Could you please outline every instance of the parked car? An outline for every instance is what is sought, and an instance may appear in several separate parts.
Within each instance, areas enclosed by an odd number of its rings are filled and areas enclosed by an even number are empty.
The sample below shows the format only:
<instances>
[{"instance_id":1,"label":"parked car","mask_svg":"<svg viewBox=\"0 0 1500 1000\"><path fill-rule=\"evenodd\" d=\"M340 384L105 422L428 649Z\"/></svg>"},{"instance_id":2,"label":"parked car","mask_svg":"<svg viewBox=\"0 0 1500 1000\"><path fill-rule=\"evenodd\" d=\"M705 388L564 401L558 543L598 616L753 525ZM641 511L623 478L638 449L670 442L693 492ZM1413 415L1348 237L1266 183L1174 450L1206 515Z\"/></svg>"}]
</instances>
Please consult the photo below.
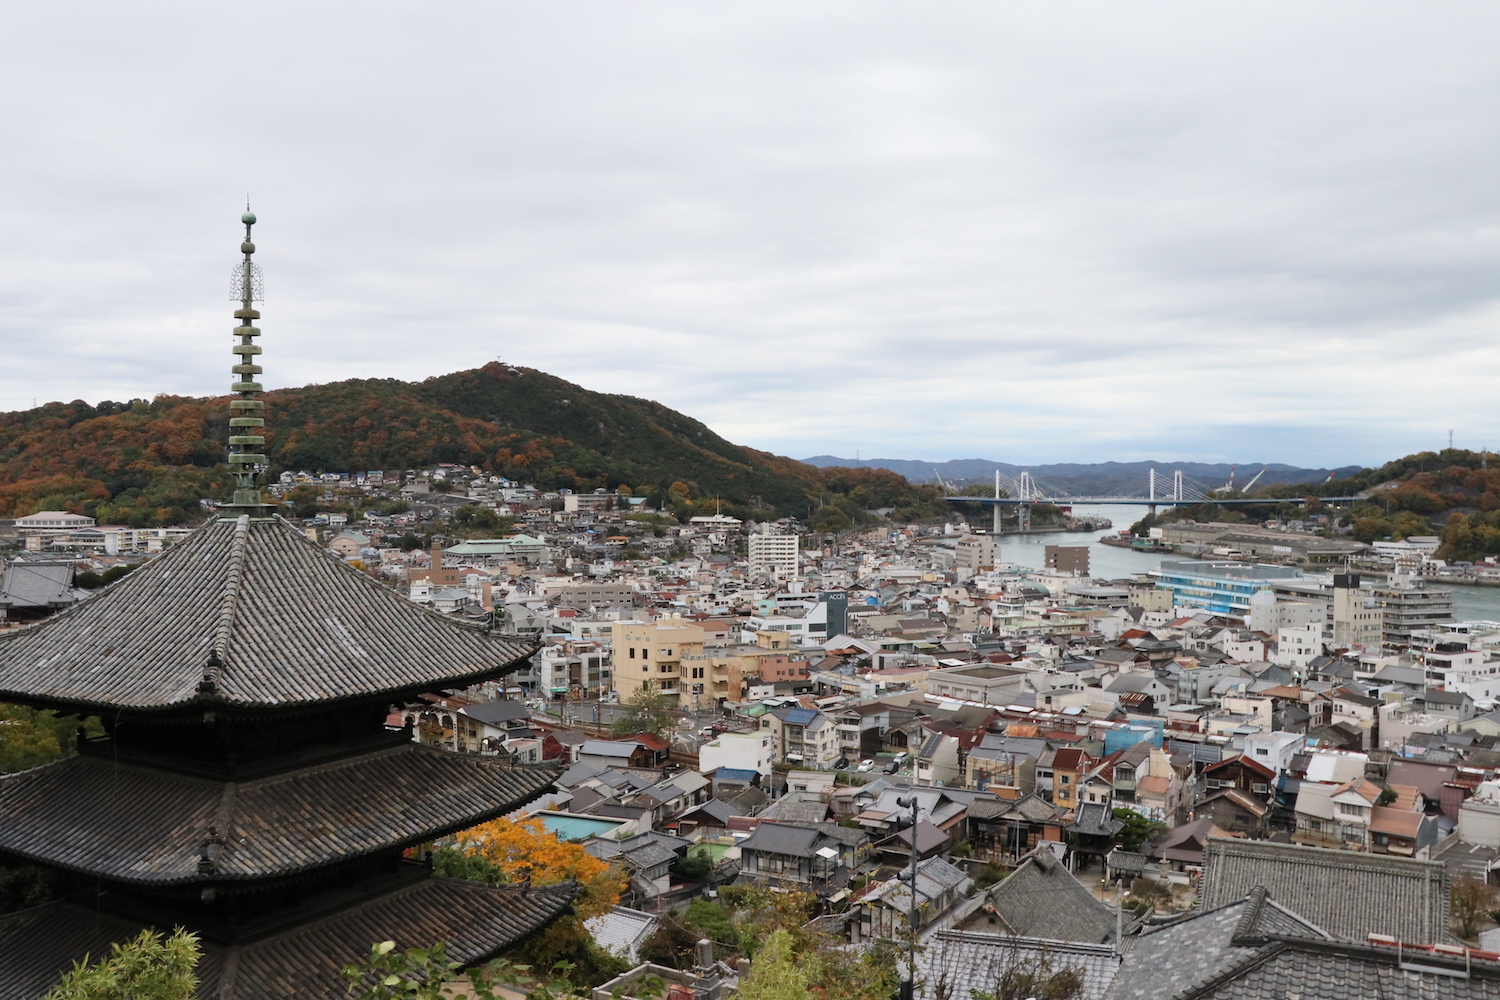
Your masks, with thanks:
<instances>
[{"instance_id":1,"label":"parked car","mask_svg":"<svg viewBox=\"0 0 1500 1000\"><path fill-rule=\"evenodd\" d=\"M860 761L856 769L858 772L866 772L871 771L875 765L874 759L865 759Z\"/></svg>"},{"instance_id":2,"label":"parked car","mask_svg":"<svg viewBox=\"0 0 1500 1000\"><path fill-rule=\"evenodd\" d=\"M850 765L848 758L840 757L834 761L833 766L834 769L847 769Z\"/></svg>"}]
</instances>

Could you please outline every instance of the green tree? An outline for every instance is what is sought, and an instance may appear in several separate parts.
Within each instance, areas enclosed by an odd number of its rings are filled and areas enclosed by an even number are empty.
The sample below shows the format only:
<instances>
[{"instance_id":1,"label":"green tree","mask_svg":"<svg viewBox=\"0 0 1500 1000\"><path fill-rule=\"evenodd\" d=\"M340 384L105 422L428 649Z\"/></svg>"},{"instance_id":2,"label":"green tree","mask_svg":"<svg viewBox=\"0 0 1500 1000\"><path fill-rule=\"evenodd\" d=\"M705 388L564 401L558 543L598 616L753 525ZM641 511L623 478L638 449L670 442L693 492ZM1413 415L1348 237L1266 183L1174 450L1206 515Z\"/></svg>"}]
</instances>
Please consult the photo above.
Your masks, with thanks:
<instances>
[{"instance_id":1,"label":"green tree","mask_svg":"<svg viewBox=\"0 0 1500 1000\"><path fill-rule=\"evenodd\" d=\"M627 736L646 733L660 738L675 728L677 717L672 711L676 702L652 688L642 688L630 696L625 703L627 711L612 724L611 733L617 736Z\"/></svg>"},{"instance_id":2,"label":"green tree","mask_svg":"<svg viewBox=\"0 0 1500 1000\"><path fill-rule=\"evenodd\" d=\"M822 532L834 532L841 531L851 526L852 522L849 516L836 506L829 505L821 508L815 512L809 522L809 526L812 530Z\"/></svg>"},{"instance_id":3,"label":"green tree","mask_svg":"<svg viewBox=\"0 0 1500 1000\"><path fill-rule=\"evenodd\" d=\"M525 986L525 994L532 1000L558 1000L576 995L565 976L569 970L564 962L552 970L554 977L539 982L529 977L530 967L501 960L464 972L461 964L448 958L445 943L439 942L428 948L398 949L392 940L373 945L368 959L347 966L342 970L348 985L346 995L354 1000L457 1000L460 996L473 1000L498 1000L514 991L502 991L501 986Z\"/></svg>"},{"instance_id":4,"label":"green tree","mask_svg":"<svg viewBox=\"0 0 1500 1000\"><path fill-rule=\"evenodd\" d=\"M88 736L102 736L103 730L97 719L91 718L82 723L75 717L58 715L50 710L44 711L24 706L0 703L0 773L10 773L40 766L70 755L76 751L77 731L82 724Z\"/></svg>"},{"instance_id":5,"label":"green tree","mask_svg":"<svg viewBox=\"0 0 1500 1000\"><path fill-rule=\"evenodd\" d=\"M690 904L683 919L685 924L703 937L720 944L732 945L736 939L736 933L731 919L721 906L711 900L700 897L694 899Z\"/></svg>"},{"instance_id":6,"label":"green tree","mask_svg":"<svg viewBox=\"0 0 1500 1000\"><path fill-rule=\"evenodd\" d=\"M699 882L707 879L714 867L714 863L710 854L706 849L701 848L691 852L677 865L677 870L684 880L691 882Z\"/></svg>"},{"instance_id":7,"label":"green tree","mask_svg":"<svg viewBox=\"0 0 1500 1000\"><path fill-rule=\"evenodd\" d=\"M1127 851L1138 851L1143 843L1166 832L1168 828L1163 824L1150 820L1132 810L1124 808L1114 808L1113 813L1116 819L1123 820L1125 824L1116 836L1116 842Z\"/></svg>"},{"instance_id":8,"label":"green tree","mask_svg":"<svg viewBox=\"0 0 1500 1000\"><path fill-rule=\"evenodd\" d=\"M805 1000L810 994L810 982L806 964L793 948L791 936L785 928L778 928L767 938L757 954L749 976L740 985L739 1000Z\"/></svg>"},{"instance_id":9,"label":"green tree","mask_svg":"<svg viewBox=\"0 0 1500 1000\"><path fill-rule=\"evenodd\" d=\"M92 966L82 959L43 1000L191 1000L198 982L195 971L200 952L197 937L180 929L168 937L153 931L144 931L132 941L113 945L110 954Z\"/></svg>"}]
</instances>

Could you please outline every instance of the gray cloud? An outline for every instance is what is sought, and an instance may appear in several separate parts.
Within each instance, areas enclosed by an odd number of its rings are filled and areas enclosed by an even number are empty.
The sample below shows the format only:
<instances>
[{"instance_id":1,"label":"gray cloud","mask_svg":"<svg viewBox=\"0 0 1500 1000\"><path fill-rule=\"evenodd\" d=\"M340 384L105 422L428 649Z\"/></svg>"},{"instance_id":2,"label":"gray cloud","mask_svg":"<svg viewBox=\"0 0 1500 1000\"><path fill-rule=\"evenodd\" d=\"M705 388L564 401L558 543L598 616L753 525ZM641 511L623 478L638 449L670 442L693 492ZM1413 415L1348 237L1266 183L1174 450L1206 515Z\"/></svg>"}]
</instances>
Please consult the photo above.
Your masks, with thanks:
<instances>
[{"instance_id":1,"label":"gray cloud","mask_svg":"<svg viewBox=\"0 0 1500 1000\"><path fill-rule=\"evenodd\" d=\"M363 376L418 378L503 357L603 390L660 398L741 442L785 453L1074 460L1151 457L1369 463L1442 441L1449 426L1469 446L1500 444L1491 398L1500 364L1491 343L1500 310L1500 196L1491 177L1500 145L1500 67L1490 55L1500 12L1479 2L1429 7L1356 2L1303 5L873 3L316 5L73 5L12 10L0 41L0 409L57 399L219 392L227 388L228 285L241 192L253 192L266 285L267 383L281 385Z\"/></svg>"}]
</instances>

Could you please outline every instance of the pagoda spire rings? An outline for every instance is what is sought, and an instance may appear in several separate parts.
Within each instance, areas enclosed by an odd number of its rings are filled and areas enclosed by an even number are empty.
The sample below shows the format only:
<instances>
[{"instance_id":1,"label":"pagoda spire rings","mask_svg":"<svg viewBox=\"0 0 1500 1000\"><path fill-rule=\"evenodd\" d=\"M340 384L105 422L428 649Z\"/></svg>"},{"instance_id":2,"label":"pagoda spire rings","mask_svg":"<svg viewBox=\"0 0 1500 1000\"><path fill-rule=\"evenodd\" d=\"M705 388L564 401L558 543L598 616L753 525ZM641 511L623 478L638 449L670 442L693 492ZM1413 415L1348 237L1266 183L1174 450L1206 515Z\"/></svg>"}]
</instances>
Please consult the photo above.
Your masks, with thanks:
<instances>
[{"instance_id":1,"label":"pagoda spire rings","mask_svg":"<svg viewBox=\"0 0 1500 1000\"><path fill-rule=\"evenodd\" d=\"M269 515L269 507L262 499L257 480L268 464L264 453L264 401L260 398L264 387L256 379L264 370L255 360L263 351L254 341L262 332L252 323L261 315L253 304L264 297L262 274L252 258L256 248L251 237L256 218L247 208L241 220L245 227L245 235L240 247L244 260L234 269L232 297L239 298L240 306L233 314L241 323L232 330L238 341L231 349L237 360L231 370L235 378L230 388L238 396L230 404L231 409L228 463L235 485L233 501L227 505L230 517L245 513L261 516Z\"/></svg>"}]
</instances>

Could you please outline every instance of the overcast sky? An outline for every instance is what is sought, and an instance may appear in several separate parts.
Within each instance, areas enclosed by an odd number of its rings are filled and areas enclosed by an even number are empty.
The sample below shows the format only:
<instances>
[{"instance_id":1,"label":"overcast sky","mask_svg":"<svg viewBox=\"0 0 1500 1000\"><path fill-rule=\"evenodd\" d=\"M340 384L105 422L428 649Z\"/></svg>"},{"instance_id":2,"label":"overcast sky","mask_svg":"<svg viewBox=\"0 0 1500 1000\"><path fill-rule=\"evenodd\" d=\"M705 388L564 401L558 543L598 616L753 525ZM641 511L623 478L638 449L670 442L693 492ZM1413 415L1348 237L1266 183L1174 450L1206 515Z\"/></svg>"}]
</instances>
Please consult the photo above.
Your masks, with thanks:
<instances>
[{"instance_id":1,"label":"overcast sky","mask_svg":"<svg viewBox=\"0 0 1500 1000\"><path fill-rule=\"evenodd\" d=\"M209 4L9 4L0 18L0 410L56 400L227 393L237 219L250 192L268 297L261 322L268 388L358 377L422 378L503 359L601 390L650 397L704 420L731 440L785 454L1038 462L1170 458L1321 465L1372 463L1445 443L1500 448L1500 58L1500 5L1486 3L755 3Z\"/></svg>"}]
</instances>

